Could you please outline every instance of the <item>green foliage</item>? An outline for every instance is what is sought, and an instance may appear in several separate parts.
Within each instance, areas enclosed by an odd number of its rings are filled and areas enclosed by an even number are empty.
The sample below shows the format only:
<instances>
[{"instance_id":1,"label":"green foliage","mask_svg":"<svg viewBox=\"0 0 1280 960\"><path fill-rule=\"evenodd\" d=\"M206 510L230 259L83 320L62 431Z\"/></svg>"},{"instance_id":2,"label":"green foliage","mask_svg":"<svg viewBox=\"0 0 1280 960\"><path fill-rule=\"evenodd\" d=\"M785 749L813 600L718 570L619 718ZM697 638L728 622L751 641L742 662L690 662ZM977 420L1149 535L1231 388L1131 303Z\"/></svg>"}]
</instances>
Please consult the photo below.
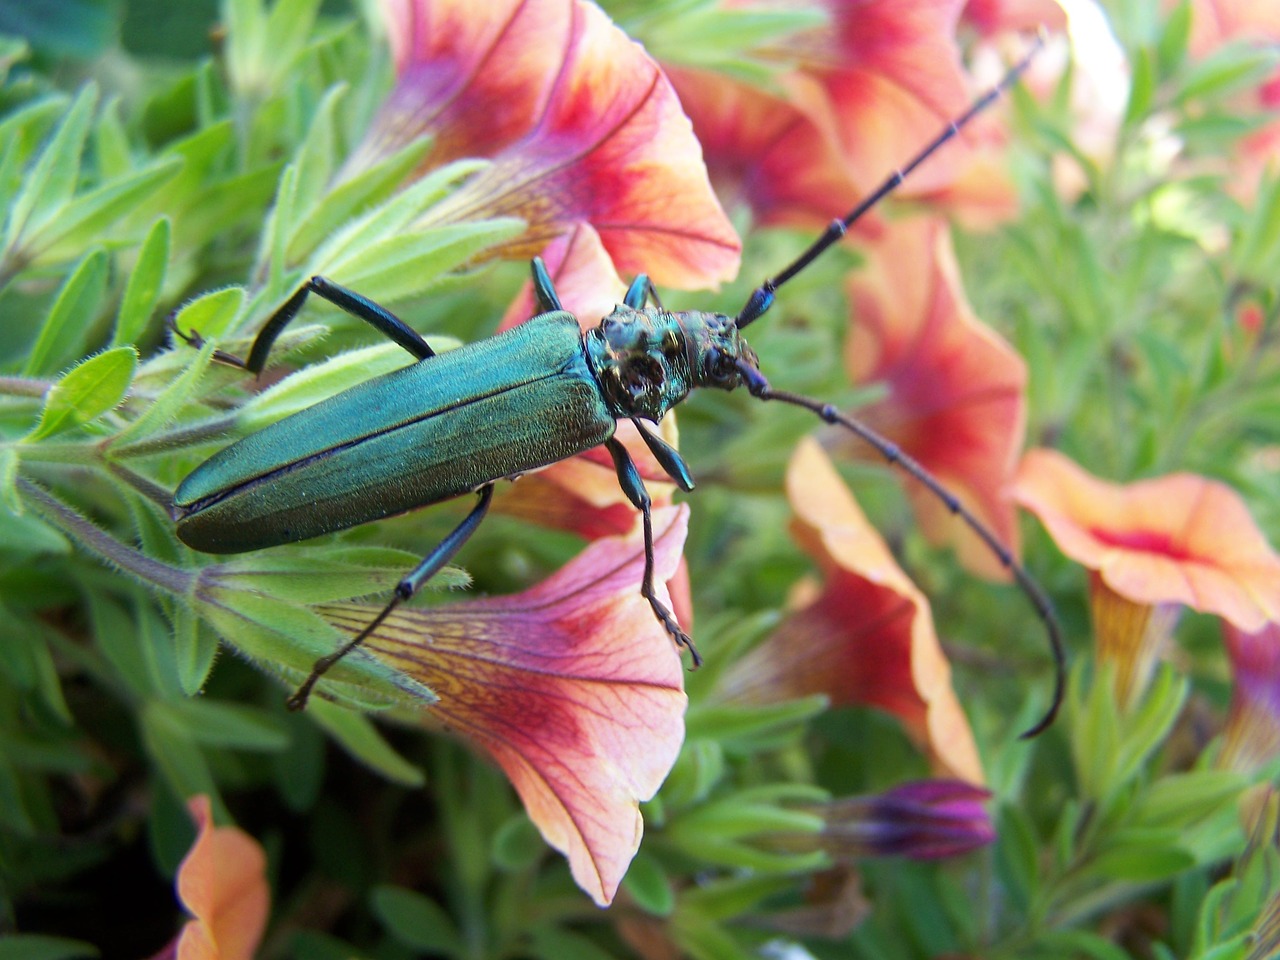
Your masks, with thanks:
<instances>
[{"instance_id":1,"label":"green foliage","mask_svg":"<svg viewBox=\"0 0 1280 960\"><path fill-rule=\"evenodd\" d=\"M1061 722L1031 745L1013 738L1032 721L1045 683L1017 638L1039 629L1006 590L976 581L911 528L895 486L877 471L845 466L859 497L930 597L994 792L994 847L944 863L837 863L820 846L822 801L928 775L914 742L871 709L833 708L820 696L751 704L724 698L718 685L737 657L763 639L818 570L788 538L781 472L808 419L733 396L698 398L679 412L683 443L699 482L687 555L708 665L690 676L685 747L660 793L643 807L646 837L611 913L592 908L492 765L421 723L405 702L436 696L367 659L346 663L302 717L284 710L284 691L341 638L316 605L385 594L458 517L450 506L247 558L200 557L174 539L170 491L196 464L229 442L404 362L404 354L328 305L312 302L272 352L285 375L259 384L216 358L246 352L263 321L311 274L325 274L398 311L440 351L491 334L526 273L485 257L526 230L516 218L437 223L431 218L487 161L459 160L408 183L433 144L418 140L351 171L345 168L391 82L384 41L347 10L316 0L226 0L221 45L200 59L147 61L117 46L117 8L88 0L1 5L0 101L0 662L0 959L154 955L181 925L171 880L192 839L183 801L207 793L219 822L238 821L267 848L274 911L263 955L592 959L643 954L646 940L699 960L761 956L795 942L816 956L1257 960L1276 948L1280 894L1275 797L1252 792L1273 770L1250 776L1216 766L1229 672L1214 624L1192 619L1180 629L1180 652L1132 707L1116 702L1109 673L1091 662L1082 576L1029 526L1025 554L1063 611L1076 661ZM1237 486L1265 532L1280 530L1280 176L1272 164L1248 190L1229 171L1270 117L1241 104L1277 67L1275 49L1242 43L1192 55L1192 5L1123 0L1107 7L1132 73L1113 141L1099 151L1080 142L1065 79L1042 99L1012 97L1019 218L990 234L954 234L967 296L1028 362L1030 445L1053 445L1118 481L1189 469ZM609 12L658 57L769 84L787 62L761 48L826 20L815 7L613 0ZM834 250L795 283L751 339L774 381L851 407L878 397L878 386L848 383L841 369L850 255ZM528 524L497 522L430 587L510 592L538 579L581 548ZM805 232L752 231L741 277L718 296L667 295L668 305L734 311L754 284L808 242Z\"/></svg>"}]
</instances>

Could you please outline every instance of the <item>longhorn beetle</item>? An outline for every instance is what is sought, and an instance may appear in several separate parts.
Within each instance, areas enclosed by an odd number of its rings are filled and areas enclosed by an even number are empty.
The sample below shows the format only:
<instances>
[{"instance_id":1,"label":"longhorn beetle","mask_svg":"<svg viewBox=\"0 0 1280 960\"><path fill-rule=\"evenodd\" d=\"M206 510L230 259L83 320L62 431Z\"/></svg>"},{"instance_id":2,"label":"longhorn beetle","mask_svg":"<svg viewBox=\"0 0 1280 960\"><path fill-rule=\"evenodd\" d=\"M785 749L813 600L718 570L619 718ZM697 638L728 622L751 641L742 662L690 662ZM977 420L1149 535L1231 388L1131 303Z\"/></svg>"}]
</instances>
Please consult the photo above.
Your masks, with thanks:
<instances>
[{"instance_id":1,"label":"longhorn beetle","mask_svg":"<svg viewBox=\"0 0 1280 960\"><path fill-rule=\"evenodd\" d=\"M1055 693L1047 714L1023 736L1035 735L1050 724L1062 699L1064 658L1057 621L1045 593L989 529L921 466L883 437L828 404L772 388L740 332L769 310L778 288L796 276L1019 77L1043 43L1042 35L1027 55L910 161L813 242L794 262L755 289L737 316L664 310L648 277L639 274L613 312L586 333L563 307L540 258L531 263L538 316L499 335L438 355L419 334L383 307L320 276L312 277L270 317L244 360L219 352L215 356L260 375L275 339L313 293L368 323L413 355L417 362L344 391L227 446L193 471L178 487L174 499L178 538L195 549L211 553L236 553L303 540L475 492L478 502L462 522L401 581L380 613L347 644L319 660L287 703L300 710L323 674L360 644L454 556L487 514L495 481L540 468L601 444L610 452L623 492L642 515L645 561L641 592L671 637L701 662L691 640L656 594L650 497L626 448L614 437L617 420L630 419L663 469L687 492L695 485L681 454L640 423L657 421L696 387L745 388L756 398L801 406L860 437L923 484L980 537L1012 574L1045 623L1056 667ZM200 343L199 333L181 334L187 342Z\"/></svg>"}]
</instances>

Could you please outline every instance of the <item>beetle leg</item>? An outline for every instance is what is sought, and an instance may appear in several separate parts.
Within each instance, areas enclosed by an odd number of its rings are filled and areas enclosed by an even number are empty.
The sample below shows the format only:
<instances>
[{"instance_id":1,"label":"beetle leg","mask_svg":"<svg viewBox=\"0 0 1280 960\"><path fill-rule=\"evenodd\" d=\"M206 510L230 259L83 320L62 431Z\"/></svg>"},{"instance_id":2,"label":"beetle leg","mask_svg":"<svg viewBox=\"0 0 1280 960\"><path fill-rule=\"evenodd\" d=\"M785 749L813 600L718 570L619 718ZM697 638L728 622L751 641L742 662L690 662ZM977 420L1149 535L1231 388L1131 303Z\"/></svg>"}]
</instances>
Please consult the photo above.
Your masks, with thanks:
<instances>
[{"instance_id":1,"label":"beetle leg","mask_svg":"<svg viewBox=\"0 0 1280 960\"><path fill-rule=\"evenodd\" d=\"M694 490L695 484L687 465L677 450L648 429L638 418L630 418L632 422L651 452L665 471L683 491L688 492Z\"/></svg>"},{"instance_id":2,"label":"beetle leg","mask_svg":"<svg viewBox=\"0 0 1280 960\"><path fill-rule=\"evenodd\" d=\"M555 290L553 282L541 257L534 257L531 263L533 279L533 289L539 314L549 312L565 310Z\"/></svg>"},{"instance_id":3,"label":"beetle leg","mask_svg":"<svg viewBox=\"0 0 1280 960\"><path fill-rule=\"evenodd\" d=\"M260 374L265 366L270 348L284 328L298 313L310 293L314 293L351 315L368 323L420 360L434 356L435 352L423 337L384 307L355 292L336 284L321 276L313 276L288 299L269 319L256 338L245 366L251 372Z\"/></svg>"},{"instance_id":4,"label":"beetle leg","mask_svg":"<svg viewBox=\"0 0 1280 960\"><path fill-rule=\"evenodd\" d=\"M643 309L648 302L652 302L660 309L664 309L657 290L649 276L645 274L638 274L632 282L624 298L624 304L635 309Z\"/></svg>"},{"instance_id":5,"label":"beetle leg","mask_svg":"<svg viewBox=\"0 0 1280 960\"><path fill-rule=\"evenodd\" d=\"M649 603L655 615L676 643L689 649L694 668L701 666L701 658L690 636L683 631L673 615L657 597L654 587L654 544L651 511L651 499L635 466L625 447L613 437L604 442L613 459L621 487L628 498L642 514L644 539L645 563L641 594Z\"/></svg>"},{"instance_id":6,"label":"beetle leg","mask_svg":"<svg viewBox=\"0 0 1280 960\"><path fill-rule=\"evenodd\" d=\"M317 660L308 676L297 690L287 701L288 708L294 712L305 708L310 693L323 674L363 643L383 622L398 605L412 598L424 584L449 562L475 531L487 513L493 491L493 484L489 483L478 490L479 501L467 517L408 574L398 583L390 600L377 616L353 638L333 653Z\"/></svg>"},{"instance_id":7,"label":"beetle leg","mask_svg":"<svg viewBox=\"0 0 1280 960\"><path fill-rule=\"evenodd\" d=\"M218 350L214 355L215 359L260 375L264 369L270 349L284 328L295 318L309 294L313 293L341 308L345 312L368 323L420 360L435 356L435 352L421 335L384 307L355 292L334 283L321 276L313 276L288 299L267 321L256 337L247 361ZM197 331L183 332L179 330L172 315L167 322L174 333L186 342L198 348L204 344L203 339Z\"/></svg>"}]
</instances>

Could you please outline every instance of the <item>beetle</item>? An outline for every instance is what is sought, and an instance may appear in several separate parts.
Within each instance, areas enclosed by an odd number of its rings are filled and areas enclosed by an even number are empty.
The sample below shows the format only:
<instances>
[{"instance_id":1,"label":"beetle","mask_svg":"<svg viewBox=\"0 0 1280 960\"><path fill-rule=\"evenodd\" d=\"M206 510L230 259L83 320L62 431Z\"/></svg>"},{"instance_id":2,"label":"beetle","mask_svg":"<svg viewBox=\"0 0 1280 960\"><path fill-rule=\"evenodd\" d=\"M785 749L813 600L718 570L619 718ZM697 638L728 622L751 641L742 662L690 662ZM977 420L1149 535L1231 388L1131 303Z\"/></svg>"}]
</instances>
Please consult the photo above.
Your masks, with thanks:
<instances>
[{"instance_id":1,"label":"beetle","mask_svg":"<svg viewBox=\"0 0 1280 960\"><path fill-rule=\"evenodd\" d=\"M816 400L772 388L741 331L769 310L778 289L846 234L847 230L1015 81L1043 43L1043 36L1025 57L912 159L843 217L835 220L794 262L755 289L736 316L664 309L648 276L638 275L614 310L586 333L561 303L542 260L531 263L537 316L507 331L442 354L389 310L320 276L312 277L271 316L254 341L247 361L219 352L215 356L260 375L278 335L313 293L369 324L409 352L417 362L355 386L229 445L196 468L178 487L173 500L177 535L186 545L207 553L238 553L312 538L471 493L478 499L468 515L398 583L382 611L350 641L318 661L287 704L301 710L321 676L373 633L388 615L448 563L485 518L496 481L532 471L600 445L607 447L624 494L641 514L646 558L640 591L671 637L701 663L692 641L654 591L654 549L650 498L627 450L614 436L618 420L630 420L667 474L686 492L695 484L680 453L647 428L698 388L747 389L755 398L797 405L859 436L933 492L980 537L1013 575L1046 625L1057 671L1053 700L1044 718L1023 736L1035 735L1051 723L1062 697L1064 658L1057 620L1044 592L993 533L918 463L863 424ZM177 334L199 346L198 332Z\"/></svg>"}]
</instances>

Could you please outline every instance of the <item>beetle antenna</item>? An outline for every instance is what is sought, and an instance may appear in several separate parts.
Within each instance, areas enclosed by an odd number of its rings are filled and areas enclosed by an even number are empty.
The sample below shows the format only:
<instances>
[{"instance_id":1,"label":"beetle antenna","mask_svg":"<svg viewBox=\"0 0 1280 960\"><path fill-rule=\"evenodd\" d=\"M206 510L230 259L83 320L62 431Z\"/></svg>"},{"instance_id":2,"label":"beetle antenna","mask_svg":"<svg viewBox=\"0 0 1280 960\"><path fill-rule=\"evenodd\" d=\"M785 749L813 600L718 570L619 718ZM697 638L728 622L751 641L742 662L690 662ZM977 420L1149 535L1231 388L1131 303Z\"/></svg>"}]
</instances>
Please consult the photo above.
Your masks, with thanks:
<instances>
[{"instance_id":1,"label":"beetle antenna","mask_svg":"<svg viewBox=\"0 0 1280 960\"><path fill-rule=\"evenodd\" d=\"M953 120L907 164L894 172L845 216L832 221L822 235L776 276L766 279L750 296L735 320L739 330L755 321L771 307L777 289L801 272L828 248L845 236L852 225L898 187L918 167L945 144L960 133L968 123L999 99L1025 71L1046 42L1046 31L1041 27L1030 50L994 86L975 100L965 112Z\"/></svg>"},{"instance_id":2,"label":"beetle antenna","mask_svg":"<svg viewBox=\"0 0 1280 960\"><path fill-rule=\"evenodd\" d=\"M825 422L845 428L874 448L887 462L898 466L925 487L978 536L1011 574L1045 625L1055 669L1055 683L1051 704L1044 716L1036 724L1021 735L1022 739L1033 738L1049 727L1055 719L1063 699L1065 686L1065 655L1060 626L1052 604L1042 587L1014 557L992 530L925 468L897 445L857 419L843 414L833 405L800 395L772 388L759 370L742 360L737 360L737 366L751 394L762 400L775 400L810 410Z\"/></svg>"}]
</instances>

